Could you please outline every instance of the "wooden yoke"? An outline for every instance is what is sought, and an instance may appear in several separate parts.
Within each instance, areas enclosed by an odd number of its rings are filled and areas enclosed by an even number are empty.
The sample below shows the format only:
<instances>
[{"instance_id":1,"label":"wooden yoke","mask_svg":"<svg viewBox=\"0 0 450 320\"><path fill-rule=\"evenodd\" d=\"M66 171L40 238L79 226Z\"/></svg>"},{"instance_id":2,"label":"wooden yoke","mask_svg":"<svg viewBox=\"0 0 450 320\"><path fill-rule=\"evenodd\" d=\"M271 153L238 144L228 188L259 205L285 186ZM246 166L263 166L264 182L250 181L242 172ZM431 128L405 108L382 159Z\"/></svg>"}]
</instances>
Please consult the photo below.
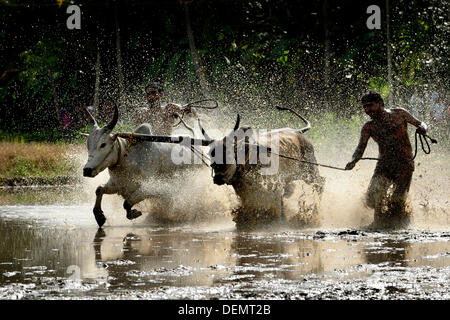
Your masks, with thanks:
<instances>
[{"instance_id":1,"label":"wooden yoke","mask_svg":"<svg viewBox=\"0 0 450 320\"><path fill-rule=\"evenodd\" d=\"M141 141L168 143L179 144L188 139L190 144L191 145L195 145L208 146L215 141L214 140L198 139L187 136L165 136L151 135L129 132L117 132L117 136L131 140L135 140L136 142Z\"/></svg>"},{"instance_id":2,"label":"wooden yoke","mask_svg":"<svg viewBox=\"0 0 450 320\"><path fill-rule=\"evenodd\" d=\"M203 146L207 146L216 141L211 139L202 139L192 138L188 136L168 136L150 135L131 132L119 132L115 135L130 140L134 145L136 142L143 141L165 143L179 144L182 143L184 139L189 139L191 145ZM271 148L257 144L246 143L245 145L254 146L267 152L271 152Z\"/></svg>"}]
</instances>

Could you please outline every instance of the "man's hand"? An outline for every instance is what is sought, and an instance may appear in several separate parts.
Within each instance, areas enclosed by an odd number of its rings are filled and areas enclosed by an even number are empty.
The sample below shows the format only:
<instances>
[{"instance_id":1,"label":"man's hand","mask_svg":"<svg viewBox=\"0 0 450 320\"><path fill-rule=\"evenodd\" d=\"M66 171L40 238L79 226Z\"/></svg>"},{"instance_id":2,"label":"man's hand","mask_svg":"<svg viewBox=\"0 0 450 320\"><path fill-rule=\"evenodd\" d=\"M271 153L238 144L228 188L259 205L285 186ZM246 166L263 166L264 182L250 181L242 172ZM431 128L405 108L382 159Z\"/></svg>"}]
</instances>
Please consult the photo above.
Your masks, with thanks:
<instances>
[{"instance_id":1,"label":"man's hand","mask_svg":"<svg viewBox=\"0 0 450 320\"><path fill-rule=\"evenodd\" d=\"M416 130L419 134L426 135L427 131L427 127L425 123L422 122L420 126L418 126Z\"/></svg>"},{"instance_id":2,"label":"man's hand","mask_svg":"<svg viewBox=\"0 0 450 320\"><path fill-rule=\"evenodd\" d=\"M419 128L416 129L416 133L417 132L422 135L426 135L426 130L424 130L424 129L419 127Z\"/></svg>"},{"instance_id":3,"label":"man's hand","mask_svg":"<svg viewBox=\"0 0 450 320\"><path fill-rule=\"evenodd\" d=\"M345 170L351 170L355 167L356 163L356 161L350 161L352 162L348 162L345 168Z\"/></svg>"},{"instance_id":4,"label":"man's hand","mask_svg":"<svg viewBox=\"0 0 450 320\"><path fill-rule=\"evenodd\" d=\"M185 114L189 115L193 117L197 117L197 115L195 111L193 110L192 109L190 106L187 106L183 108L182 109L183 114Z\"/></svg>"}]
</instances>

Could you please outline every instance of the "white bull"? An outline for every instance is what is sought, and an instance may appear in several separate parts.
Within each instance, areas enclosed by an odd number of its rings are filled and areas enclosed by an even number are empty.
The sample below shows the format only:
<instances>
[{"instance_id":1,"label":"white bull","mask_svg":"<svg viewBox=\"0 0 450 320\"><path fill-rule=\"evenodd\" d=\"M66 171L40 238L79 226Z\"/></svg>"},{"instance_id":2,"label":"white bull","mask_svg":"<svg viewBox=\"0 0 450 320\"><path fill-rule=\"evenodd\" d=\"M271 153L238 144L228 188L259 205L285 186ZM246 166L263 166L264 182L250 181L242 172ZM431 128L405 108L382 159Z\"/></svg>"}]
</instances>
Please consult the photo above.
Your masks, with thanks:
<instances>
[{"instance_id":1,"label":"white bull","mask_svg":"<svg viewBox=\"0 0 450 320\"><path fill-rule=\"evenodd\" d=\"M101 207L102 198L104 194L120 194L125 200L123 204L128 219L132 220L143 214L139 211L131 207L147 198L156 197L168 197L155 188L150 188L144 184L151 178L167 178L186 170L193 165L185 164L178 164L172 160L174 155L183 152L190 152L179 145L173 144L153 142L142 142L132 145L130 141L112 133L118 119L118 110L115 106L113 120L101 129L92 115L86 110L92 125L87 141L88 155L88 160L83 169L83 177L94 177L107 168L109 172L110 178L104 185L100 185L96 190L96 199L93 212L98 225L102 227L106 220ZM142 124L133 132L148 135L152 134L150 124Z\"/></svg>"}]
</instances>

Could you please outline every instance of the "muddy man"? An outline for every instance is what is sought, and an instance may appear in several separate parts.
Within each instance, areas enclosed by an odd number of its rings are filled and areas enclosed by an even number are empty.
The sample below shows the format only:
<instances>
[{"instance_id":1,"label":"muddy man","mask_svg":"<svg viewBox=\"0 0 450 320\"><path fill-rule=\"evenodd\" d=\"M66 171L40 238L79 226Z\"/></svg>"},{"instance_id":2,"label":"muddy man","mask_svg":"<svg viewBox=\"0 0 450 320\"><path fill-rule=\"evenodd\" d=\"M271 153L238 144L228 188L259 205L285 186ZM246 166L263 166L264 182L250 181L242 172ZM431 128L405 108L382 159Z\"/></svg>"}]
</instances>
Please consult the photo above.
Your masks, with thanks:
<instances>
[{"instance_id":1,"label":"muddy man","mask_svg":"<svg viewBox=\"0 0 450 320\"><path fill-rule=\"evenodd\" d=\"M152 127L152 134L163 135L171 135L175 118L184 114L193 117L197 117L197 114L188 106L184 107L174 104L168 104L162 107L160 100L164 94L162 86L157 82L150 82L145 88L146 99L149 107L140 108L136 111L134 121L136 126L145 123L150 123Z\"/></svg>"},{"instance_id":2,"label":"muddy man","mask_svg":"<svg viewBox=\"0 0 450 320\"><path fill-rule=\"evenodd\" d=\"M371 91L363 95L361 100L365 113L369 115L371 119L365 123L362 129L359 142L350 162L346 166L346 170L351 170L362 156L369 140L372 137L379 147L379 159L366 194L366 203L368 207L375 209L374 222L375 225L382 223L382 201L391 185L393 185L393 192L391 197L390 212L398 217L405 217L405 213L406 201L411 182L414 169L414 164L411 145L407 130L407 123L414 125L419 133L425 134L427 130L426 124L413 117L409 112L402 108L384 109L384 103L380 94Z\"/></svg>"}]
</instances>

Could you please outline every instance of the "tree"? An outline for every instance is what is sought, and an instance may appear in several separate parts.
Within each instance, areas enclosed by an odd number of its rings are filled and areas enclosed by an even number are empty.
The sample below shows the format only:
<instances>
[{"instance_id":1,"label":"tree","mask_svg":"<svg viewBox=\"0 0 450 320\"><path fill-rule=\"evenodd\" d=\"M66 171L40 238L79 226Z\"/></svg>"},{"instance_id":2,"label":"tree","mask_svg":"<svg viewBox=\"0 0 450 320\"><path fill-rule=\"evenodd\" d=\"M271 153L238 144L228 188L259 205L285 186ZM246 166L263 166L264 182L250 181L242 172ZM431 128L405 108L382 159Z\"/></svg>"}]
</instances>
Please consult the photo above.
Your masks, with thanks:
<instances>
[{"instance_id":1,"label":"tree","mask_svg":"<svg viewBox=\"0 0 450 320\"><path fill-rule=\"evenodd\" d=\"M185 18L186 30L187 35L189 43L189 46L196 73L198 77L201 88L203 92L203 96L209 96L209 89L201 59L196 49L194 35L192 30L189 9L189 1L185 0L179 0L183 5Z\"/></svg>"}]
</instances>

